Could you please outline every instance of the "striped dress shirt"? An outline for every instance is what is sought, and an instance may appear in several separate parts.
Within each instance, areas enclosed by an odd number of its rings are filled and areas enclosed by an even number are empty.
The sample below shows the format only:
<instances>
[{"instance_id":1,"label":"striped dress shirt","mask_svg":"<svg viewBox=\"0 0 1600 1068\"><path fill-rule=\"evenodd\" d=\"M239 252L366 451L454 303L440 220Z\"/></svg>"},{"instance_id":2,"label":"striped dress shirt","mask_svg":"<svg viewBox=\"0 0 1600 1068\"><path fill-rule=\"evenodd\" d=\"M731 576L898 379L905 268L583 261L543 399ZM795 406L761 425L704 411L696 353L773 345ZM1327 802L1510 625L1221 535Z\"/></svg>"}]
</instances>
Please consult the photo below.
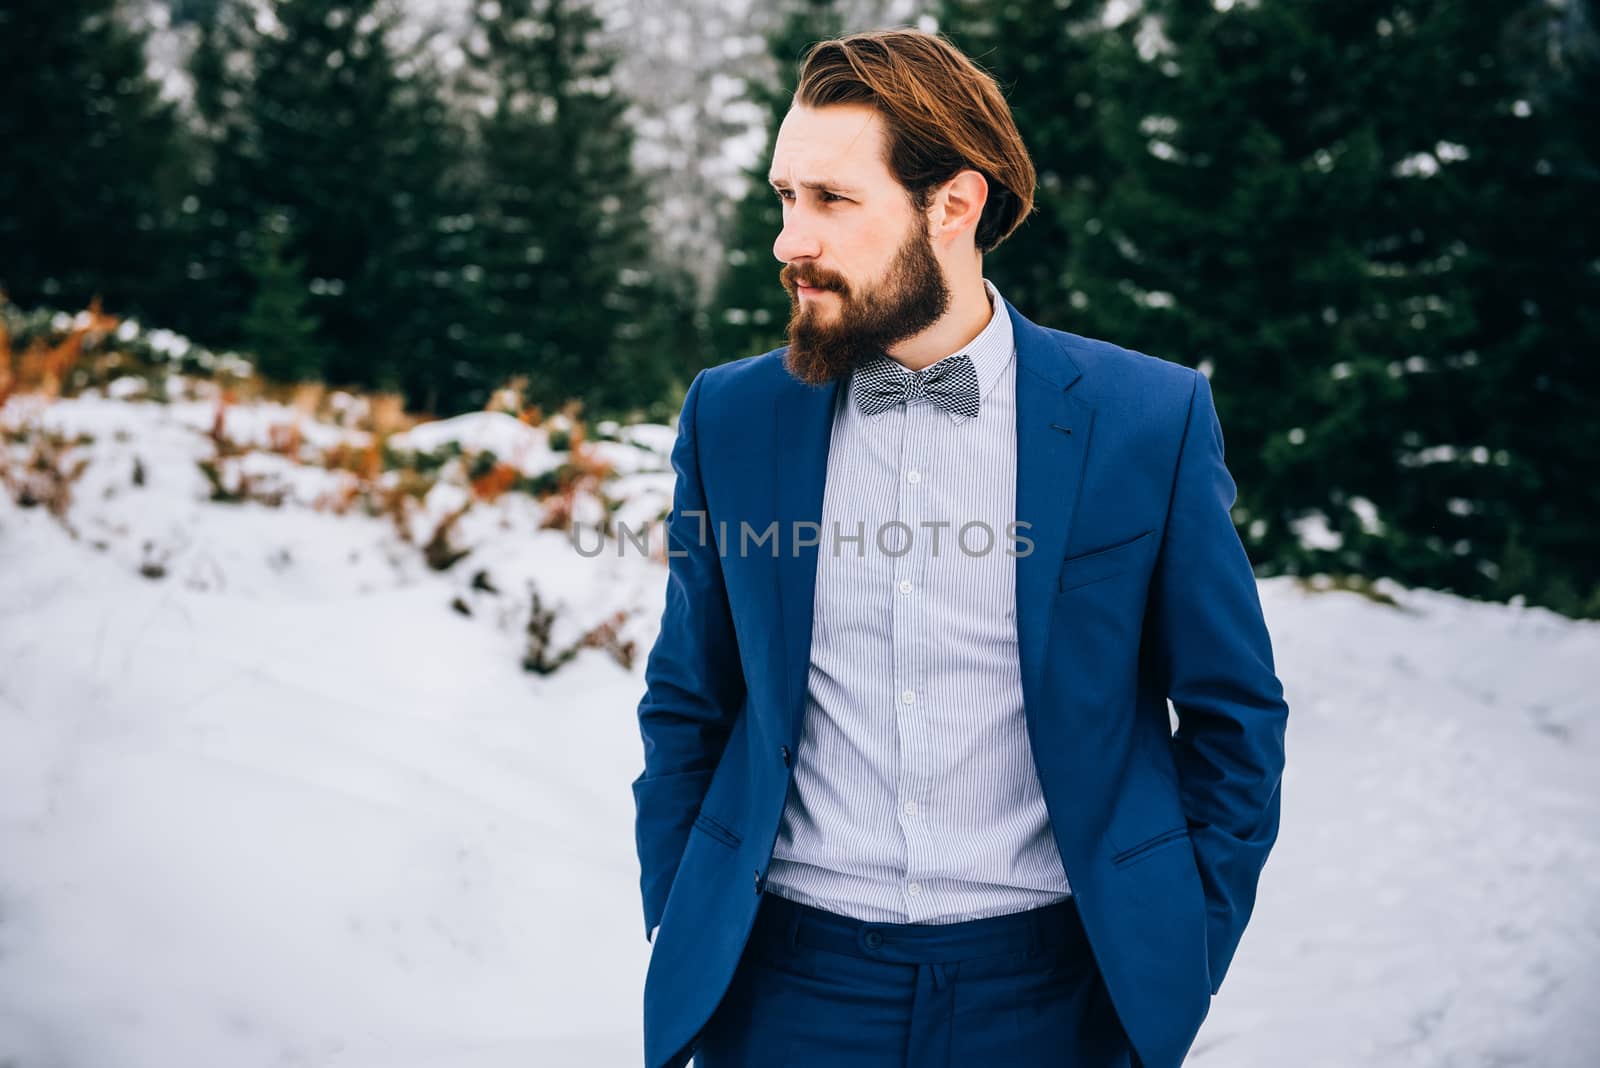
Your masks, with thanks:
<instances>
[{"instance_id":1,"label":"striped dress shirt","mask_svg":"<svg viewBox=\"0 0 1600 1068\"><path fill-rule=\"evenodd\" d=\"M1039 908L1071 894L1055 844L1026 729L1015 623L1015 552L1027 550L1015 527L1015 355L1011 322L997 290L985 279L992 310L990 322L965 351L977 367L981 405L975 417L948 412L921 395L869 417L857 409L847 381L838 392L824 491L805 715L793 779L767 874L766 889L782 897L870 922L948 923Z\"/></svg>"}]
</instances>

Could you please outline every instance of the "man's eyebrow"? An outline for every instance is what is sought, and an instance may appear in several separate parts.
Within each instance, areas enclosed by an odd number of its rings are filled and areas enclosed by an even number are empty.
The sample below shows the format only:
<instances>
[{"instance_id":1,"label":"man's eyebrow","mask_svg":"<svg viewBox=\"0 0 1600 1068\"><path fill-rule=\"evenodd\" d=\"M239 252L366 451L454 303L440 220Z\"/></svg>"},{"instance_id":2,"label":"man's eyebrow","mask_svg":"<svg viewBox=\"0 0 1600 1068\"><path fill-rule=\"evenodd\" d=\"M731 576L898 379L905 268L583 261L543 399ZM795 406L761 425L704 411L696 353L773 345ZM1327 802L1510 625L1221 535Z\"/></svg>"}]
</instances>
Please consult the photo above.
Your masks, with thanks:
<instances>
[{"instance_id":1,"label":"man's eyebrow","mask_svg":"<svg viewBox=\"0 0 1600 1068\"><path fill-rule=\"evenodd\" d=\"M798 184L803 188L821 191L846 192L854 192L847 184L828 179L822 178L820 179L802 179ZM768 176L768 183L777 189L788 188L789 182L785 178Z\"/></svg>"}]
</instances>

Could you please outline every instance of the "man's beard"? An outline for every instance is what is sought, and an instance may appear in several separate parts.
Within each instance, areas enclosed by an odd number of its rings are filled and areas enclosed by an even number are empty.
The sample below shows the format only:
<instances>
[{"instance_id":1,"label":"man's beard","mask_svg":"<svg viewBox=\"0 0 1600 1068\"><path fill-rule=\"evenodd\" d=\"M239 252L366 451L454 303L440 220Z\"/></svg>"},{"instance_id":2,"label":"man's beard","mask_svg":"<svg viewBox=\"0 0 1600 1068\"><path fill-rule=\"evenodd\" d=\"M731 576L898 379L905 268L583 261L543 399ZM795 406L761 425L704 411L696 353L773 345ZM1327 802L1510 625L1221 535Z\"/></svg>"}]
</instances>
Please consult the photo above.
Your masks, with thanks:
<instances>
[{"instance_id":1,"label":"man's beard","mask_svg":"<svg viewBox=\"0 0 1600 1068\"><path fill-rule=\"evenodd\" d=\"M947 311L952 295L932 250L925 218L900 247L883 281L870 289L853 290L841 275L814 266L786 264L779 277L790 295L792 311L788 326L789 349L784 359L792 376L809 385L822 385L841 377L898 342L914 336L936 323ZM818 307L803 307L796 288L800 283L833 291L838 307L825 321Z\"/></svg>"}]
</instances>

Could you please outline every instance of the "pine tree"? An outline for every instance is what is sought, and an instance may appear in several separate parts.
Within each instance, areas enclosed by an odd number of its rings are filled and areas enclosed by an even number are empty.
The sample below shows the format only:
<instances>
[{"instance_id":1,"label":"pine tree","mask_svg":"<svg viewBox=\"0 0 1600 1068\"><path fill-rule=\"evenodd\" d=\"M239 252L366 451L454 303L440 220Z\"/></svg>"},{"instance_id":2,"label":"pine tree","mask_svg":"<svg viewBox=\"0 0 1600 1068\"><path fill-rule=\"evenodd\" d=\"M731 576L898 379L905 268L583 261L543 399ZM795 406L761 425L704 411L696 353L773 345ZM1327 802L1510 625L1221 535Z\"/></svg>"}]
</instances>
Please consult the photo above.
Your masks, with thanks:
<instances>
[{"instance_id":1,"label":"pine tree","mask_svg":"<svg viewBox=\"0 0 1600 1068\"><path fill-rule=\"evenodd\" d=\"M260 151L248 110L253 46L257 37L250 7L235 0L216 0L195 11L196 42L187 66L193 85L190 120L197 148L178 225L187 279L186 297L163 322L192 338L217 347L242 344L242 324L257 284L248 267L248 253L261 209L255 198L255 174L260 168Z\"/></svg>"},{"instance_id":2,"label":"pine tree","mask_svg":"<svg viewBox=\"0 0 1600 1068\"><path fill-rule=\"evenodd\" d=\"M1492 493L1481 492L1472 462L1456 478L1480 493L1461 495L1474 503L1456 536L1479 549L1493 596L1518 595L1573 615L1600 617L1600 562L1593 551L1595 514L1600 514L1600 480L1575 474L1600 448L1600 364L1594 359L1600 334L1600 222L1595 222L1600 187L1600 31L1593 2L1573 2L1553 28L1543 9L1523 10L1512 25L1506 52L1513 63L1506 96L1483 130L1487 144L1461 165L1474 170L1474 183L1494 198L1460 219L1470 230L1463 270L1471 287L1476 326L1468 338L1474 358L1461 370L1473 376L1471 422L1456 429L1461 441L1470 434L1505 474ZM1441 383L1435 401L1459 407L1460 382Z\"/></svg>"},{"instance_id":3,"label":"pine tree","mask_svg":"<svg viewBox=\"0 0 1600 1068\"><path fill-rule=\"evenodd\" d=\"M317 334L318 323L306 310L308 299L303 259L288 259L285 252L290 222L285 212L270 212L264 217L252 257L246 262L258 286L242 324L244 348L254 356L257 369L263 376L283 383L314 379L319 375L326 355Z\"/></svg>"},{"instance_id":4,"label":"pine tree","mask_svg":"<svg viewBox=\"0 0 1600 1068\"><path fill-rule=\"evenodd\" d=\"M109 312L156 312L167 292L169 264L179 259L167 238L185 163L174 110L146 71L143 39L118 17L115 0L17 0L0 7L0 286L19 305L47 304L70 309L82 308L98 294Z\"/></svg>"},{"instance_id":5,"label":"pine tree","mask_svg":"<svg viewBox=\"0 0 1600 1068\"><path fill-rule=\"evenodd\" d=\"M599 43L600 21L581 0L489 0L476 5L460 93L481 116L475 127L476 214L461 220L469 262L462 268L476 307L467 346L481 392L516 374L528 376L528 398L549 408L579 397L593 410L644 405L663 396L681 374L675 328L664 310L687 294L659 275L649 256L645 190L631 166L633 134L625 119L626 103L612 84L613 59Z\"/></svg>"},{"instance_id":6,"label":"pine tree","mask_svg":"<svg viewBox=\"0 0 1600 1068\"><path fill-rule=\"evenodd\" d=\"M196 108L207 138L207 157L190 204L194 288L215 298L212 343L237 343L255 286L250 270L261 204L278 205L295 223L285 255L303 262L310 294L309 312L320 324L325 378L334 382L402 389L412 407L431 408L440 396L440 380L460 361L450 327L462 318L453 289L440 283L447 173L458 155L437 74L419 43L402 55L393 43L402 11L384 0L287 0L261 12L238 0L220 0L190 64L196 80Z\"/></svg>"},{"instance_id":7,"label":"pine tree","mask_svg":"<svg viewBox=\"0 0 1600 1068\"><path fill-rule=\"evenodd\" d=\"M1549 127L1520 113L1531 87L1551 84L1544 48L1552 10L1539 0L1497 0L1468 9L1435 0L1365 0L1335 5L1286 0L1256 4L1150 0L1142 15L1099 37L1099 131L1116 177L1088 202L1070 255L1080 331L1199 366L1211 373L1240 495L1236 515L1254 557L1273 570L1377 573L1470 594L1510 593L1497 578L1505 555L1532 552L1536 571L1550 564L1544 530L1575 502L1547 492L1536 509L1541 460L1515 441L1553 409L1540 399L1538 364L1581 340L1573 288L1554 281L1595 255L1590 237L1560 237L1579 204L1538 169L1551 148ZM1308 534L1321 515L1334 536ZM1569 429L1575 416L1556 405Z\"/></svg>"},{"instance_id":8,"label":"pine tree","mask_svg":"<svg viewBox=\"0 0 1600 1068\"><path fill-rule=\"evenodd\" d=\"M1076 332L1080 303L1070 255L1083 224L1087 208L1115 179L1095 118L1104 92L1095 55L1105 10L1103 0L1020 0L1000 6L982 0L946 0L939 8L938 27L960 48L997 79L1036 168L1035 212L993 253L985 257L984 271L1006 298L1032 319Z\"/></svg>"},{"instance_id":9,"label":"pine tree","mask_svg":"<svg viewBox=\"0 0 1600 1068\"><path fill-rule=\"evenodd\" d=\"M278 26L260 38L254 50L255 74L247 104L260 155L253 185L258 202L286 205L296 217L296 251L305 256L331 356L324 372L330 381L399 386L412 349L423 337L413 328L419 302L425 307L433 296L410 245L435 222L428 215L448 154L438 150L439 119L406 82L417 71L402 72L389 41L398 12L374 0L286 0L273 9Z\"/></svg>"},{"instance_id":10,"label":"pine tree","mask_svg":"<svg viewBox=\"0 0 1600 1068\"><path fill-rule=\"evenodd\" d=\"M471 377L466 329L471 310L466 292L449 276L450 257L446 245L449 221L459 217L463 195L459 173L467 164L467 140L447 95L446 80L425 37L397 56L396 71L400 78L394 98L395 136L383 143L391 216L381 230L381 254L368 257L357 291L369 293L383 312L376 334L390 345L378 379L401 391L414 408L446 415L479 405L463 405L462 384Z\"/></svg>"},{"instance_id":11,"label":"pine tree","mask_svg":"<svg viewBox=\"0 0 1600 1068\"><path fill-rule=\"evenodd\" d=\"M768 44L777 67L777 77L770 86L753 86L748 97L770 113L766 150L747 173L748 189L738 203L727 243L725 273L714 294L708 327L712 363L725 362L776 348L784 343L791 302L777 278L782 265L773 258L772 247L783 226L781 203L766 180L780 124L790 108L797 83L799 61L814 42L841 33L844 19L835 0L807 0L789 14Z\"/></svg>"}]
</instances>

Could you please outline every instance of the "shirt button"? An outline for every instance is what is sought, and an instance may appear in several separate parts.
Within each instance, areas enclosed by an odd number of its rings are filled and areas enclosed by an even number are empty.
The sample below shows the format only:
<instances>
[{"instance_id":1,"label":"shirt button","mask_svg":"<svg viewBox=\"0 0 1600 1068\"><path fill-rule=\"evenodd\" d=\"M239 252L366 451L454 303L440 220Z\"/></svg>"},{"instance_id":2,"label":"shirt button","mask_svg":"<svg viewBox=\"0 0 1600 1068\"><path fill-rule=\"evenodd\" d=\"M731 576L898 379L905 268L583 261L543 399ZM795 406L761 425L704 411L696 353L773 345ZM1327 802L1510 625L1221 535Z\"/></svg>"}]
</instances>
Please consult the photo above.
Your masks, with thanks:
<instances>
[{"instance_id":1,"label":"shirt button","mask_svg":"<svg viewBox=\"0 0 1600 1068\"><path fill-rule=\"evenodd\" d=\"M919 883L913 882L907 886L907 891L910 896L915 896L919 895L921 891L921 887Z\"/></svg>"},{"instance_id":2,"label":"shirt button","mask_svg":"<svg viewBox=\"0 0 1600 1068\"><path fill-rule=\"evenodd\" d=\"M904 804L904 810L907 815L913 816L917 815L918 809L917 803L913 801L909 801Z\"/></svg>"},{"instance_id":3,"label":"shirt button","mask_svg":"<svg viewBox=\"0 0 1600 1068\"><path fill-rule=\"evenodd\" d=\"M910 470L907 474L907 480L911 483L915 484L921 482L921 476L919 471L915 470Z\"/></svg>"},{"instance_id":4,"label":"shirt button","mask_svg":"<svg viewBox=\"0 0 1600 1068\"><path fill-rule=\"evenodd\" d=\"M902 692L902 701L906 704L913 704L915 697L915 695L913 690L908 689Z\"/></svg>"},{"instance_id":5,"label":"shirt button","mask_svg":"<svg viewBox=\"0 0 1600 1068\"><path fill-rule=\"evenodd\" d=\"M908 580L902 580L899 584L899 591L902 593L910 593L912 590L912 583Z\"/></svg>"}]
</instances>

